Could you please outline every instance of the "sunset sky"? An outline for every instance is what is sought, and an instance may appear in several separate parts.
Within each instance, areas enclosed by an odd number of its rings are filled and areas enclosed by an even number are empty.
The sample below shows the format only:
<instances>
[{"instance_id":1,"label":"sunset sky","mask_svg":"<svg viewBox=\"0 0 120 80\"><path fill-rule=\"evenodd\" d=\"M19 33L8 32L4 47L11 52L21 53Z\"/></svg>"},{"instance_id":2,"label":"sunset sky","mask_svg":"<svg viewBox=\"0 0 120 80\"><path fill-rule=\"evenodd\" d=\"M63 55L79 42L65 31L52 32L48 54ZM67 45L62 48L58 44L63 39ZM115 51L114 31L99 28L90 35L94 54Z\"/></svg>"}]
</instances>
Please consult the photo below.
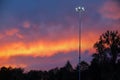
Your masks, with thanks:
<instances>
[{"instance_id":1,"label":"sunset sky","mask_svg":"<svg viewBox=\"0 0 120 80\"><path fill-rule=\"evenodd\" d=\"M27 70L35 69L38 70L38 69L47 70L52 68L64 66L67 60L71 61L72 65L76 66L78 62L78 23L79 25L78 13L76 13L75 8L80 5L84 5L84 6L86 10L83 15L82 24L82 60L88 61L88 63L91 59L90 55L96 51L93 49L93 45L98 39L100 34L101 34L107 30L116 30L120 31L120 1L118 0L0 0L0 66L4 66L21 67L25 68Z\"/></svg>"}]
</instances>

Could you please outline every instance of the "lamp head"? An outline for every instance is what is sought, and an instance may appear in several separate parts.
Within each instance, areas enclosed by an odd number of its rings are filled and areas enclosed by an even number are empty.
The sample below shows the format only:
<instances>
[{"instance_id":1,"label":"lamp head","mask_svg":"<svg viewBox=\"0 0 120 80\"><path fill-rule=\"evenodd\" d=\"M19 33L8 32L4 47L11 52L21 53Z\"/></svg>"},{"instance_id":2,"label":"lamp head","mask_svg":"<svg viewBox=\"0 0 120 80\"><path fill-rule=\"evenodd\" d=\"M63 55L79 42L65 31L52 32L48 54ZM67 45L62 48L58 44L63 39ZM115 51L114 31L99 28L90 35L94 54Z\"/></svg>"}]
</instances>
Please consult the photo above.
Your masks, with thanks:
<instances>
[{"instance_id":1,"label":"lamp head","mask_svg":"<svg viewBox=\"0 0 120 80\"><path fill-rule=\"evenodd\" d=\"M86 10L84 9L86 8L82 7L78 6L80 7L75 8L76 12L82 12Z\"/></svg>"}]
</instances>

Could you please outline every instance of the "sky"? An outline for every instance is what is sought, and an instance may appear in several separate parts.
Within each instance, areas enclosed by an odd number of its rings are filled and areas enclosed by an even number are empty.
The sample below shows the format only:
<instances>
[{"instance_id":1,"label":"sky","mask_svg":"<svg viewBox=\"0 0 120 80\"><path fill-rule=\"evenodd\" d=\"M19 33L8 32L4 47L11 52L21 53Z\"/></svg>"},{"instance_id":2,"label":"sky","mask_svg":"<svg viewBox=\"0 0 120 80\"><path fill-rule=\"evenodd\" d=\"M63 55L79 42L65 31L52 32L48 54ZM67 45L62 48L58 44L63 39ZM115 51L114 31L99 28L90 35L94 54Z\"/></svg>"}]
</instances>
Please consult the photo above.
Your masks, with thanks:
<instances>
[{"instance_id":1,"label":"sky","mask_svg":"<svg viewBox=\"0 0 120 80\"><path fill-rule=\"evenodd\" d=\"M80 14L75 11L75 8L79 6L83 6L85 7L85 11L82 15L82 21L81 42L82 50L81 52L82 60L89 62L92 60L91 55L96 52L95 51L93 47L94 43L99 39L100 34L101 34L108 30L116 30L120 31L120 26L119 28L120 22L120 1L118 0L0 0L0 66L4 66L9 67L9 66L16 67L21 67L26 69L24 70L48 70L56 67L60 67L64 66L68 59L74 67L75 66L76 66L78 62L78 29L80 21L79 20L79 16Z\"/></svg>"}]
</instances>

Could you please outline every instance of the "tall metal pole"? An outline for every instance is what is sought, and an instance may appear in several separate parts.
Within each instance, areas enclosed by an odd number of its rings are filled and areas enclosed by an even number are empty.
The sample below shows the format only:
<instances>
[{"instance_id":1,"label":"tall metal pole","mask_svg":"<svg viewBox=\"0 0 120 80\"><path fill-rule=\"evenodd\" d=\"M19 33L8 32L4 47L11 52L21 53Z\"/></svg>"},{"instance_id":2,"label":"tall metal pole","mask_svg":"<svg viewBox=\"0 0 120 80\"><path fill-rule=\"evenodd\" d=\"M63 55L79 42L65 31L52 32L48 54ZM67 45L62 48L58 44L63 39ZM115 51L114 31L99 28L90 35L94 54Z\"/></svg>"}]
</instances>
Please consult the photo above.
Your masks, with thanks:
<instances>
[{"instance_id":1,"label":"tall metal pole","mask_svg":"<svg viewBox=\"0 0 120 80\"><path fill-rule=\"evenodd\" d=\"M81 76L80 78L80 69L81 57L81 34L82 22L82 15L85 10L84 7L80 7L80 6L76 8L76 12L80 13L79 14L78 17L79 15L79 21L78 34L78 40L79 38L78 43L79 41L78 47L79 45L78 51L79 57L79 61L78 65L79 69L78 79L80 80Z\"/></svg>"}]
</instances>

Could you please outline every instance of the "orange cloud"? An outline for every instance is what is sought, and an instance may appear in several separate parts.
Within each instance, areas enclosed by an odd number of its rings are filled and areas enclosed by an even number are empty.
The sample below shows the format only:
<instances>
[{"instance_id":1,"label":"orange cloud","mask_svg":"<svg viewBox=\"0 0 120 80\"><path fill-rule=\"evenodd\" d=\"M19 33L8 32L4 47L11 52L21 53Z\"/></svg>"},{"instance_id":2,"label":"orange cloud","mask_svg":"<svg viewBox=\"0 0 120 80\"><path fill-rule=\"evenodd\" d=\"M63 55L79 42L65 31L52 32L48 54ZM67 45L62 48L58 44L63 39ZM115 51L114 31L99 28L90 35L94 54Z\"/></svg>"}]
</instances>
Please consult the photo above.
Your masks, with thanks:
<instances>
[{"instance_id":1,"label":"orange cloud","mask_svg":"<svg viewBox=\"0 0 120 80\"><path fill-rule=\"evenodd\" d=\"M76 44L76 41L75 40L71 40L68 42L69 41L55 42L42 42L44 41L33 42L26 44L22 42L10 43L5 45L1 47L0 48L1 53L0 56L6 57L18 55L26 55L41 56L50 56L58 52L67 52L73 50L77 49L76 48L74 45Z\"/></svg>"},{"instance_id":2,"label":"orange cloud","mask_svg":"<svg viewBox=\"0 0 120 80\"><path fill-rule=\"evenodd\" d=\"M115 19L120 19L120 7L118 2L116 1L111 1L113 0L109 1L108 1L104 3L102 7L101 7L99 11L102 15L102 16L108 18L113 19L117 20Z\"/></svg>"},{"instance_id":3,"label":"orange cloud","mask_svg":"<svg viewBox=\"0 0 120 80\"><path fill-rule=\"evenodd\" d=\"M78 40L74 38L70 38L72 39L67 39L63 40L65 39L61 40L63 39L56 41L52 42L44 40L42 40L44 41L40 40L33 42L26 43L22 42L16 42L5 44L1 46L0 45L0 50L1 52L0 57L7 57L20 55L29 56L27 55L38 56L51 56L58 53L58 52L62 52L66 53L71 51L78 50ZM93 45L95 41L95 37L97 37L91 33L92 34L87 35L89 36L87 38L86 36L82 38L82 51L88 50L92 50Z\"/></svg>"},{"instance_id":4,"label":"orange cloud","mask_svg":"<svg viewBox=\"0 0 120 80\"><path fill-rule=\"evenodd\" d=\"M82 49L83 51L88 50L89 50L90 53L93 53L95 50L94 51L93 46L98 39L99 35L97 34L94 33L96 32L88 32L82 35L83 38L82 39Z\"/></svg>"}]
</instances>

